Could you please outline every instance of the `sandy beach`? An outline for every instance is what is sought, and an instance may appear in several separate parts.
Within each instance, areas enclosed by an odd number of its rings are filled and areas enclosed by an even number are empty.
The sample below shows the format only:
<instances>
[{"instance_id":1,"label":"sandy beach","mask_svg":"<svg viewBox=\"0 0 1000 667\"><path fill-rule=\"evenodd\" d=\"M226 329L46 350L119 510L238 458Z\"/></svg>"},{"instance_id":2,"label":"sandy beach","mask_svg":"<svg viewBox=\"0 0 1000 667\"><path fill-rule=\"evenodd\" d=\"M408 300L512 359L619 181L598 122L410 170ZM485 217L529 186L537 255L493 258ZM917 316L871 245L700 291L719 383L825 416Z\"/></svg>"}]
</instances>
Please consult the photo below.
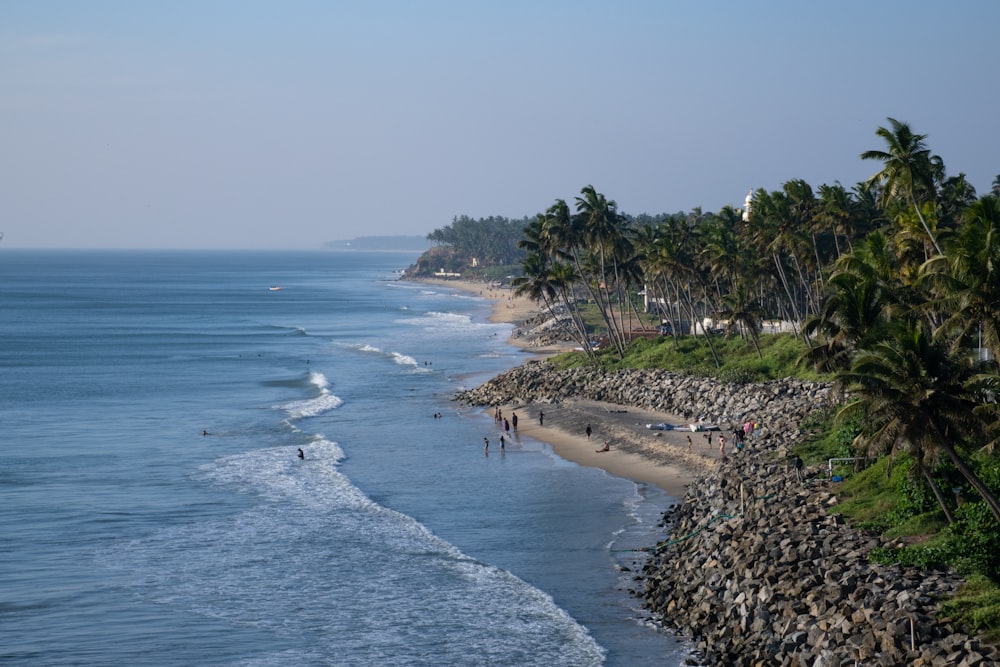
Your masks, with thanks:
<instances>
[{"instance_id":1,"label":"sandy beach","mask_svg":"<svg viewBox=\"0 0 1000 667\"><path fill-rule=\"evenodd\" d=\"M696 476L714 467L718 460L718 446L707 441L704 433L649 429L646 425L684 423L679 416L581 399L554 404L511 405L501 406L502 414L510 420L515 413L518 417L518 429L510 437L526 436L550 445L560 457L581 465L600 468L613 475L657 486L676 498L683 497L685 488ZM491 288L486 284L459 280L433 279L421 281L477 295L494 302L490 321L520 325L539 312L538 304L525 297L514 296L511 289ZM571 343L540 347L532 346L530 338L516 337L509 342L544 358L573 348ZM606 441L610 447L607 452L598 452ZM589 438L586 432L588 424L592 428ZM492 407L483 412L494 413Z\"/></svg>"}]
</instances>

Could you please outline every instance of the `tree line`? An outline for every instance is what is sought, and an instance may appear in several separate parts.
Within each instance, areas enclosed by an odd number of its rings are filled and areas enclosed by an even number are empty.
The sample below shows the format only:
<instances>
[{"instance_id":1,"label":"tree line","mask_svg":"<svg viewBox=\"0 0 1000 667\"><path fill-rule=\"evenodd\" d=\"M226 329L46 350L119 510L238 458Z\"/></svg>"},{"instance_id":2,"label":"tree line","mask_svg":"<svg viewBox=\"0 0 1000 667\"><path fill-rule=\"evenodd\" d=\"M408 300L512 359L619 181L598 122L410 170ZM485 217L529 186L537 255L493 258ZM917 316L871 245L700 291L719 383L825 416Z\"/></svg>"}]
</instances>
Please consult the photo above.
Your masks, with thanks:
<instances>
[{"instance_id":1,"label":"tree line","mask_svg":"<svg viewBox=\"0 0 1000 667\"><path fill-rule=\"evenodd\" d=\"M593 332L584 324L584 309L600 314L612 354L624 355L640 291L660 306L674 333L687 321L691 334L703 336L715 355L712 330L695 324L712 318L756 347L765 319L793 322L808 351L802 361L833 374L845 397L838 419L859 424L855 445L873 455L908 452L914 473L925 483L949 523L968 521L975 510L992 517L992 533L1000 538L1000 504L994 491L1000 487L1000 466L994 453L1000 426L1000 368L1000 175L989 193L979 197L963 173L948 175L944 162L908 124L891 118L875 132L882 145L859 155L878 166L872 178L848 188L838 183L813 188L803 180L790 180L774 191L753 191L747 211L727 206L718 211L632 217L619 212L617 204L588 184L572 202L559 199L514 231L510 222L489 225L510 236L489 255L472 241L474 221L463 218L428 238L463 247L468 254L504 262L516 257L510 243L523 253L516 291L539 301L561 319L587 354L596 355L589 342ZM960 511L941 485L966 483L983 501ZM942 463L950 470L951 478L941 477Z\"/></svg>"},{"instance_id":2,"label":"tree line","mask_svg":"<svg viewBox=\"0 0 1000 667\"><path fill-rule=\"evenodd\" d=\"M879 145L858 157L873 164L873 177L847 188L838 182L815 188L796 178L776 189L752 191L747 211L725 205L720 211L630 216L589 184L570 202L559 198L543 212L519 221L496 218L475 221L464 216L429 236L452 254L496 264L521 263L515 290L536 300L560 319L587 355L625 354L640 293L657 306L670 331L701 336L719 365L713 342L721 332L703 324L712 321L756 348L766 320L793 322L806 351L801 362L831 374L843 395L836 422L852 425L855 448L862 454L893 457L905 452L924 504L936 505L965 549L959 556L976 553L976 570L1000 577L1000 457L996 456L1000 414L1000 175L988 194L978 195L963 173L949 175L944 162L908 124L891 118L875 132ZM590 344L595 331L584 319L598 314L609 349L598 353ZM961 490L973 490L981 502L959 503Z\"/></svg>"}]
</instances>

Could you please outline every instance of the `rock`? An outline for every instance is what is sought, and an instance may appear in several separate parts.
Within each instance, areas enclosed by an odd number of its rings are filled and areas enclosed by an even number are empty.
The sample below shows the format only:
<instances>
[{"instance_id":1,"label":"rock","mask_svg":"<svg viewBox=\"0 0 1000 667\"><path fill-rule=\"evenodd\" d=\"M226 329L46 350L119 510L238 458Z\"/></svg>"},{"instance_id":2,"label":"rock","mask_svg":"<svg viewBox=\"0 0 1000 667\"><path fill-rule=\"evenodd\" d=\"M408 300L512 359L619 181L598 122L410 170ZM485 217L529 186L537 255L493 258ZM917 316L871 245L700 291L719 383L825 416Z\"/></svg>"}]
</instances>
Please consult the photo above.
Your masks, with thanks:
<instances>
[{"instance_id":1,"label":"rock","mask_svg":"<svg viewBox=\"0 0 1000 667\"><path fill-rule=\"evenodd\" d=\"M455 398L464 403L489 406L586 399L695 418L703 413L714 423L738 423L749 416L766 425L762 436L740 454L727 457L718 467L689 485L683 502L667 511L663 523L672 535L692 537L671 543L666 538L641 568L638 596L663 624L694 640L700 664L796 665L833 666L861 664L1000 665L1000 651L954 631L937 617L935 601L961 584L956 576L872 564L866 554L880 542L825 512L837 499L818 471L805 470L815 481L804 487L782 460L800 436L798 425L812 412L831 402L831 386L788 378L759 384L735 385L658 370L603 371L591 368L559 370L547 362L529 362ZM911 650L910 618L915 622L915 649Z\"/></svg>"}]
</instances>

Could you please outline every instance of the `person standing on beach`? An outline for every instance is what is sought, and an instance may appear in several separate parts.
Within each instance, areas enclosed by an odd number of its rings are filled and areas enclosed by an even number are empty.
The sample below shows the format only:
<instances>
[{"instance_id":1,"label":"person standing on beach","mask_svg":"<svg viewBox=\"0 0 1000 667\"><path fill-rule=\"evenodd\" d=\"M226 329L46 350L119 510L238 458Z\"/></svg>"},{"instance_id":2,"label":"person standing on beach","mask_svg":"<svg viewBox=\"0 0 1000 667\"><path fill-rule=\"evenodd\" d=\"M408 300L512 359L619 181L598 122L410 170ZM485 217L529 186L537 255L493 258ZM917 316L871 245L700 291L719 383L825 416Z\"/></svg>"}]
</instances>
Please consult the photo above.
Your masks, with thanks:
<instances>
[{"instance_id":1,"label":"person standing on beach","mask_svg":"<svg viewBox=\"0 0 1000 667\"><path fill-rule=\"evenodd\" d=\"M502 434L500 437L500 442L501 450L504 451L505 449L505 438Z\"/></svg>"},{"instance_id":2,"label":"person standing on beach","mask_svg":"<svg viewBox=\"0 0 1000 667\"><path fill-rule=\"evenodd\" d=\"M510 424L507 418L503 418L503 425L505 433L509 433L510 429Z\"/></svg>"},{"instance_id":3,"label":"person standing on beach","mask_svg":"<svg viewBox=\"0 0 1000 667\"><path fill-rule=\"evenodd\" d=\"M690 435L687 436L687 441L688 445L687 448L688 452L691 452L692 450L693 443L692 439Z\"/></svg>"},{"instance_id":4,"label":"person standing on beach","mask_svg":"<svg viewBox=\"0 0 1000 667\"><path fill-rule=\"evenodd\" d=\"M721 433L718 437L720 457L725 457L725 438Z\"/></svg>"},{"instance_id":5,"label":"person standing on beach","mask_svg":"<svg viewBox=\"0 0 1000 667\"><path fill-rule=\"evenodd\" d=\"M489 441L488 437L483 437L484 443L484 449L487 453L488 451L489 445Z\"/></svg>"},{"instance_id":6,"label":"person standing on beach","mask_svg":"<svg viewBox=\"0 0 1000 667\"><path fill-rule=\"evenodd\" d=\"M544 413L543 411L539 411L539 425L542 426L544 425Z\"/></svg>"},{"instance_id":7,"label":"person standing on beach","mask_svg":"<svg viewBox=\"0 0 1000 667\"><path fill-rule=\"evenodd\" d=\"M511 424L515 432L517 431L518 419L516 413L512 412L511 420Z\"/></svg>"},{"instance_id":8,"label":"person standing on beach","mask_svg":"<svg viewBox=\"0 0 1000 667\"><path fill-rule=\"evenodd\" d=\"M592 429L590 424L587 424L585 431L588 439L588 441L591 437L592 433Z\"/></svg>"}]
</instances>

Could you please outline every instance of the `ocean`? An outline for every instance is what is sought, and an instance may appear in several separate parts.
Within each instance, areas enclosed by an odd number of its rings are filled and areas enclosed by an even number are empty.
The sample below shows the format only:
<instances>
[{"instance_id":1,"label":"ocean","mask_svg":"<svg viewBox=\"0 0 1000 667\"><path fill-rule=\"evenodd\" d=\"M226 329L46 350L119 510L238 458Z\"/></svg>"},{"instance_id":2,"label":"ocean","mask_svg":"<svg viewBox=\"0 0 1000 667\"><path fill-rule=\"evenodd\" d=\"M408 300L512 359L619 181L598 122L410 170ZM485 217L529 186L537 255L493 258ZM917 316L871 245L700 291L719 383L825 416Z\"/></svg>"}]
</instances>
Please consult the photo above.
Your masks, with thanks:
<instances>
[{"instance_id":1,"label":"ocean","mask_svg":"<svg viewBox=\"0 0 1000 667\"><path fill-rule=\"evenodd\" d=\"M629 592L643 548L661 539L660 514L674 500L658 489L563 461L545 444L522 436L484 454L482 437L499 437L489 413L452 402L451 396L525 360L525 353L509 345L510 325L489 323L490 304L477 296L400 280L398 272L417 259L414 253L153 251L51 251L2 249L0 263L0 661L4 665L682 665L687 646L656 626Z\"/></svg>"}]
</instances>

